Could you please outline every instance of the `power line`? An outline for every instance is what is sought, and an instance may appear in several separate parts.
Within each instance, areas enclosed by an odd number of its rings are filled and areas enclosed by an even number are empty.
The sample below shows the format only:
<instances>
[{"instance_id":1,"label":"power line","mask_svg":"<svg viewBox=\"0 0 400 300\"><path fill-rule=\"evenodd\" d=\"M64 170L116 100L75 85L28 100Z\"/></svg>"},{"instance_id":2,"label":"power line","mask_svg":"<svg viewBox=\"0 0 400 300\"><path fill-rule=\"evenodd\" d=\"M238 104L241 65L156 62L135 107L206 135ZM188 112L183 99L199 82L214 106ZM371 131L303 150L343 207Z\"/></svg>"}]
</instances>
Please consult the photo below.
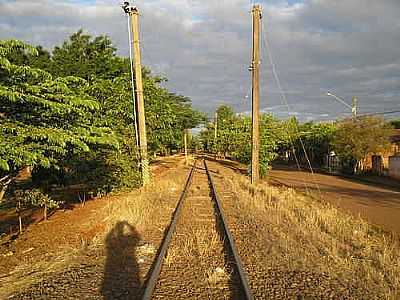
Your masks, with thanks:
<instances>
[{"instance_id":1,"label":"power line","mask_svg":"<svg viewBox=\"0 0 400 300\"><path fill-rule=\"evenodd\" d=\"M391 114L400 113L400 110L396 110L392 111L378 112L365 113L358 116L361 116L359 117L365 116L380 115Z\"/></svg>"},{"instance_id":2,"label":"power line","mask_svg":"<svg viewBox=\"0 0 400 300\"><path fill-rule=\"evenodd\" d=\"M262 22L262 26L263 32L262 36L266 52L270 63L272 68L272 72L276 82L281 95L281 98L283 101L287 109L289 117L291 112L287 97L285 92L282 87L280 79L277 72L275 63L274 62L269 44L267 41L267 37L265 28L265 24L266 23ZM322 195L319 185L316 182L315 174L310 160L307 153L303 140L300 135L300 131L296 123L295 128L297 132L300 143L312 175L314 183L317 188L321 197ZM297 157L295 151L294 143L290 135L289 124L288 125L288 132L289 138L293 148L293 153L295 156L297 166L300 171L301 168ZM308 190L306 183L304 181L307 192Z\"/></svg>"}]
</instances>

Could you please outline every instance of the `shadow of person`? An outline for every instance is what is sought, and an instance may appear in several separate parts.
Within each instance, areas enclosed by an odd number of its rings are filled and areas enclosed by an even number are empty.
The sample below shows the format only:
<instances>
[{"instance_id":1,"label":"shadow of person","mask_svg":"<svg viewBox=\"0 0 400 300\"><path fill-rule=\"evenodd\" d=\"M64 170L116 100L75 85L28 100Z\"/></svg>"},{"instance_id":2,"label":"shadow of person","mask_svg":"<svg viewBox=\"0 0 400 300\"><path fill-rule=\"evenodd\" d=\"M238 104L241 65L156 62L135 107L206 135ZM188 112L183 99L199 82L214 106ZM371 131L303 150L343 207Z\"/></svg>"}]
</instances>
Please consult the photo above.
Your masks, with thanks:
<instances>
[{"instance_id":1,"label":"shadow of person","mask_svg":"<svg viewBox=\"0 0 400 300\"><path fill-rule=\"evenodd\" d=\"M104 277L101 289L101 293L105 300L118 299L137 299L140 294L140 287L139 266L136 257L136 248L140 240L140 237L135 228L126 222L118 222L108 234L106 238L106 246L107 254L104 272Z\"/></svg>"}]
</instances>

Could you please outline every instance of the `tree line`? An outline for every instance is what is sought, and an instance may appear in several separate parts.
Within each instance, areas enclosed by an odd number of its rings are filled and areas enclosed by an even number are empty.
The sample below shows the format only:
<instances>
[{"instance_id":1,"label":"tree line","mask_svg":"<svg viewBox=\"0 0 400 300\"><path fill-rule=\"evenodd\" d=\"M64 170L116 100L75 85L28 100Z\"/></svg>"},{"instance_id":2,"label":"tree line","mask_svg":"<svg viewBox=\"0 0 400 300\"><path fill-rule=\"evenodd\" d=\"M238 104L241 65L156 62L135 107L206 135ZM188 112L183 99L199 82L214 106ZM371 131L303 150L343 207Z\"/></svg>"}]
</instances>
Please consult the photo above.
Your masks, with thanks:
<instances>
[{"instance_id":1,"label":"tree line","mask_svg":"<svg viewBox=\"0 0 400 300\"><path fill-rule=\"evenodd\" d=\"M390 148L390 137L394 134L393 129L399 121L386 122L383 118L375 116L367 116L341 120L328 123L317 123L311 122L301 123L294 117L284 120L279 120L271 114L262 114L260 120L260 169L261 175L265 175L273 162L279 160L295 164L306 168L323 166L327 155L333 152L339 157L346 170L354 171L363 159L369 154L380 153L386 151ZM215 153L223 157L228 157L234 159L250 166L251 160L251 117L235 113L231 107L222 104L217 110L217 136L215 140L215 122L209 123L199 136L199 141L204 151Z\"/></svg>"}]
</instances>

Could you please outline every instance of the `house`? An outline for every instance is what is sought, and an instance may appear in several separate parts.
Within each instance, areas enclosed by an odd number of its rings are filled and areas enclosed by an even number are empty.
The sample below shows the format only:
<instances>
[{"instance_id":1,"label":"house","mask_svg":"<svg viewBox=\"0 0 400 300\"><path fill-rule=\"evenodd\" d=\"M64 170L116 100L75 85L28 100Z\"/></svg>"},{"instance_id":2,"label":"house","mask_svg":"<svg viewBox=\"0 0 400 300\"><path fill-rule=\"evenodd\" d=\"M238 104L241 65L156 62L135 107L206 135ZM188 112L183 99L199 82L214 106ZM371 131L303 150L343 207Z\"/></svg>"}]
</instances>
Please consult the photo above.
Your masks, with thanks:
<instances>
[{"instance_id":1,"label":"house","mask_svg":"<svg viewBox=\"0 0 400 300\"><path fill-rule=\"evenodd\" d=\"M362 171L371 173L379 175L387 175L394 178L400 179L400 129L395 129L395 133L390 137L391 143L391 149L383 153L370 154L363 160L362 165Z\"/></svg>"}]
</instances>

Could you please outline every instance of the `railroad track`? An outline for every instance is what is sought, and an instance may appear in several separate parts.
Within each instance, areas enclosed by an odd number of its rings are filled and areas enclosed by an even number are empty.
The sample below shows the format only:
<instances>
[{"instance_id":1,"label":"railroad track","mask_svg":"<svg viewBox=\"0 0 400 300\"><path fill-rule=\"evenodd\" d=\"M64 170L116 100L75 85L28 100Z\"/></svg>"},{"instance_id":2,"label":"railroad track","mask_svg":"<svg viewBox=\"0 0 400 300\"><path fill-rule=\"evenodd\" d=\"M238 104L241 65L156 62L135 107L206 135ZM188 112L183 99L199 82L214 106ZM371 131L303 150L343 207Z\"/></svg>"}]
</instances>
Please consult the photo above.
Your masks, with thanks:
<instances>
[{"instance_id":1,"label":"railroad track","mask_svg":"<svg viewBox=\"0 0 400 300\"><path fill-rule=\"evenodd\" d=\"M181 299L254 299L248 283L248 279L226 221L213 178L205 160L203 160L204 168L197 167L196 161L190 172L171 220L145 286L142 299L145 300L170 298ZM170 257L171 253L175 253L175 260L166 264L166 259ZM194 241L195 247L190 248L190 241Z\"/></svg>"}]
</instances>

